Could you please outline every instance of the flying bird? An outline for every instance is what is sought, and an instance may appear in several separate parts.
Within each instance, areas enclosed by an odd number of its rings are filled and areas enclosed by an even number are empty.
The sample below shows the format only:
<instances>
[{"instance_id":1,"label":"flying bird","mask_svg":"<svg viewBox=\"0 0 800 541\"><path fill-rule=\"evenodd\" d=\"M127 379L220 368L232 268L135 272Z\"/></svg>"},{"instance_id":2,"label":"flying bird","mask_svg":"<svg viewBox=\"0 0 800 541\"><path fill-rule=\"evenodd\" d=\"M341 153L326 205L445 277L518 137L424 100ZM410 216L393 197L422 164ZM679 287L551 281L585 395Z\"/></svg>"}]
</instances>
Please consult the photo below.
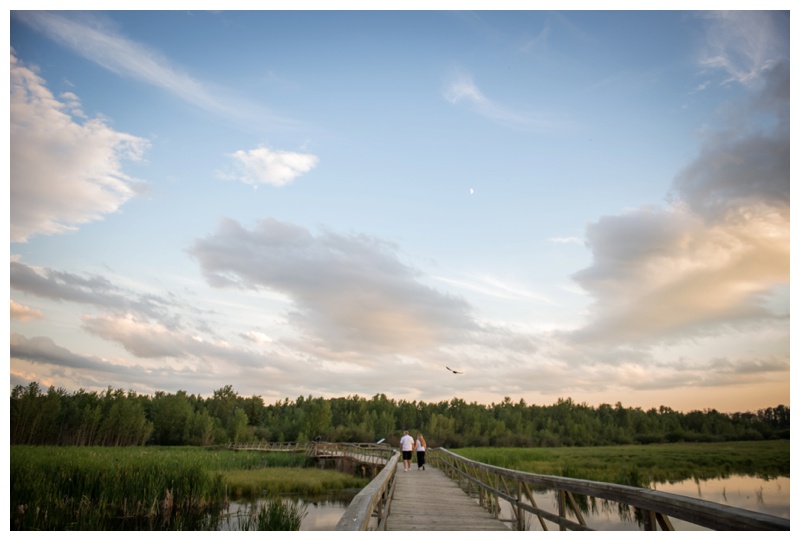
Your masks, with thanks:
<instances>
[{"instance_id":1,"label":"flying bird","mask_svg":"<svg viewBox=\"0 0 800 541\"><path fill-rule=\"evenodd\" d=\"M446 368L450 371L455 374L461 374L464 372L457 371L450 368L446 366Z\"/></svg>"}]
</instances>

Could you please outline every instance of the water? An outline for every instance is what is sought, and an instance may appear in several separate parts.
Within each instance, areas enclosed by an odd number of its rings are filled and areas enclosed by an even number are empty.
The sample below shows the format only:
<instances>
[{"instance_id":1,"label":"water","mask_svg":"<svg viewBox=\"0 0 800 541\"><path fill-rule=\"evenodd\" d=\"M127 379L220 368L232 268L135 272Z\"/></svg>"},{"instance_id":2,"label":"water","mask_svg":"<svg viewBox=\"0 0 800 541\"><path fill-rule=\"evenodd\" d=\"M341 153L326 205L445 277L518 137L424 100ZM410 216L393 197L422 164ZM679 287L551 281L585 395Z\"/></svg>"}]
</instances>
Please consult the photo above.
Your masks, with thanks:
<instances>
[{"instance_id":1,"label":"water","mask_svg":"<svg viewBox=\"0 0 800 541\"><path fill-rule=\"evenodd\" d=\"M689 480L673 483L653 483L649 488L663 492L685 496L766 514L786 519L790 518L790 488L789 477L780 477L767 480L750 476L733 475L728 477L701 481ZM622 509L615 503L606 504L598 499L597 505L591 506L588 511L582 510L583 516L589 528L607 531L633 531L642 529L635 519L632 509ZM537 505L542 509L558 514L558 507L555 494L550 491L534 493ZM704 528L675 519L670 519L676 530L703 530ZM501 499L501 519L510 519L512 515L510 504ZM528 514L528 530L543 530L535 516ZM548 529L558 529L555 524L546 521ZM574 520L574 516L568 517Z\"/></svg>"},{"instance_id":2,"label":"water","mask_svg":"<svg viewBox=\"0 0 800 541\"><path fill-rule=\"evenodd\" d=\"M731 476L724 478L700 481L688 480L679 483L653 484L651 488L665 492L691 497L788 519L790 518L790 477L780 477L768 480L750 476ZM690 525L692 530L698 527Z\"/></svg>"},{"instance_id":3,"label":"water","mask_svg":"<svg viewBox=\"0 0 800 541\"><path fill-rule=\"evenodd\" d=\"M344 490L342 491L334 492L315 498L311 497L287 496L281 497L284 502L293 502L306 512L301 524L300 531L333 531L336 525L354 497L359 491L355 490ZM259 500L251 501L232 502L225 513L232 519L221 522L220 529L236 529L238 525L234 517L239 513L244 513L263 504L267 504L269 500Z\"/></svg>"}]
</instances>

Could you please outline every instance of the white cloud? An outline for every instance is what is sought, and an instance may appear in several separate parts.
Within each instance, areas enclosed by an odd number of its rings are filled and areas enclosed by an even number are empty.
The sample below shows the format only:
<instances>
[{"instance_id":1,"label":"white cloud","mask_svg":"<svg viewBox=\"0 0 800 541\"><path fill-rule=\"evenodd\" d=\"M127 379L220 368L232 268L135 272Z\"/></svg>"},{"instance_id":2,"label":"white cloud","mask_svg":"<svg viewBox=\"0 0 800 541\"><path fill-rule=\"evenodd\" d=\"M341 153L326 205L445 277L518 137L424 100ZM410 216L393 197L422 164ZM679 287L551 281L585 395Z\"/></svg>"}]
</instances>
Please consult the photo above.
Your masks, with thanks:
<instances>
[{"instance_id":1,"label":"white cloud","mask_svg":"<svg viewBox=\"0 0 800 541\"><path fill-rule=\"evenodd\" d=\"M318 158L312 154L297 153L270 149L264 145L252 150L239 150L230 155L235 160L237 172L232 175L225 175L230 178L234 178L244 183L256 186L263 184L282 186L290 183L299 176L308 172L318 164Z\"/></svg>"},{"instance_id":2,"label":"white cloud","mask_svg":"<svg viewBox=\"0 0 800 541\"><path fill-rule=\"evenodd\" d=\"M36 234L57 234L76 229L78 225L102 219L103 215L115 212L136 193L137 182L122 171L122 159L139 160L148 143L145 139L113 130L99 119L90 119L79 125L64 109L76 109L76 96L70 95L68 105L57 100L47 88L42 78L19 61L11 52L11 93L10 132L11 242L25 242Z\"/></svg>"}]
</instances>

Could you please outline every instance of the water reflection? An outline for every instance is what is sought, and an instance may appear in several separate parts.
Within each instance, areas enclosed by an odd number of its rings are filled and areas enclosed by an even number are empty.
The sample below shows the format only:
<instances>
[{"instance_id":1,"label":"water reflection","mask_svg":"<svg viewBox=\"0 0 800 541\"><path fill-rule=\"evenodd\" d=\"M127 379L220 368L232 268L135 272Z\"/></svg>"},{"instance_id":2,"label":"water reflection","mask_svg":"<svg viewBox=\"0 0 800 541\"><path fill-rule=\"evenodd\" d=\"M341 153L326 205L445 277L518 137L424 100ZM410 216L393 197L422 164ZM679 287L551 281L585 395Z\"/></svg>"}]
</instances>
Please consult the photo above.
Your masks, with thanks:
<instances>
[{"instance_id":1,"label":"water reflection","mask_svg":"<svg viewBox=\"0 0 800 541\"><path fill-rule=\"evenodd\" d=\"M726 478L698 481L688 480L677 483L653 484L651 488L665 492L686 496L767 514L786 519L790 518L790 477L779 477L772 479L765 479L748 476L731 476Z\"/></svg>"},{"instance_id":2,"label":"water reflection","mask_svg":"<svg viewBox=\"0 0 800 541\"><path fill-rule=\"evenodd\" d=\"M311 496L284 496L280 498L285 502L291 502L296 504L306 512L301 524L300 531L332 531L356 494L359 490L342 490L315 497ZM221 524L220 529L238 529L236 516L248 514L253 508L257 509L260 505L269 503L269 499L258 499L230 503L226 513L228 519Z\"/></svg>"},{"instance_id":3,"label":"water reflection","mask_svg":"<svg viewBox=\"0 0 800 541\"><path fill-rule=\"evenodd\" d=\"M790 494L789 477L780 477L772 479L763 479L758 477L733 475L726 478L706 480L689 480L673 483L653 483L649 488L660 491L694 498L766 514L782 518L790 518L789 498ZM636 531L642 529L636 510L631 507L597 499L575 496L588 528L601 531ZM547 490L533 493L538 508L558 514L558 502L554 492ZM676 530L702 530L706 529L696 525L675 519L670 519ZM526 512L526 530L544 530L537 517ZM500 501L501 519L510 520L513 515L509 503ZM547 528L551 530L559 528L553 522L546 522ZM570 509L567 518L577 521Z\"/></svg>"}]
</instances>

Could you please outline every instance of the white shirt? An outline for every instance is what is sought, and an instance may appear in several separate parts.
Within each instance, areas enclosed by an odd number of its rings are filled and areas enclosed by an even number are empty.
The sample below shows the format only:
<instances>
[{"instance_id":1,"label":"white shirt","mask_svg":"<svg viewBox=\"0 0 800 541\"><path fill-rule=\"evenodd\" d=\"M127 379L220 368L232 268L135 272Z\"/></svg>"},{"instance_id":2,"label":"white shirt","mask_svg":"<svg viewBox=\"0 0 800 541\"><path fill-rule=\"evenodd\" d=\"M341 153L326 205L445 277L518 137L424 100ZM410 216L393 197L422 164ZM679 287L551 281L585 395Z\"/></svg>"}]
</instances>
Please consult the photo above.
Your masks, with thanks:
<instances>
[{"instance_id":1,"label":"white shirt","mask_svg":"<svg viewBox=\"0 0 800 541\"><path fill-rule=\"evenodd\" d=\"M418 439L416 442L416 450L422 452L426 451L425 450L425 446L423 445L422 444L420 440Z\"/></svg>"},{"instance_id":2,"label":"white shirt","mask_svg":"<svg viewBox=\"0 0 800 541\"><path fill-rule=\"evenodd\" d=\"M412 437L406 434L402 437L400 441L401 449L404 451L412 451L413 449L414 441Z\"/></svg>"}]
</instances>

